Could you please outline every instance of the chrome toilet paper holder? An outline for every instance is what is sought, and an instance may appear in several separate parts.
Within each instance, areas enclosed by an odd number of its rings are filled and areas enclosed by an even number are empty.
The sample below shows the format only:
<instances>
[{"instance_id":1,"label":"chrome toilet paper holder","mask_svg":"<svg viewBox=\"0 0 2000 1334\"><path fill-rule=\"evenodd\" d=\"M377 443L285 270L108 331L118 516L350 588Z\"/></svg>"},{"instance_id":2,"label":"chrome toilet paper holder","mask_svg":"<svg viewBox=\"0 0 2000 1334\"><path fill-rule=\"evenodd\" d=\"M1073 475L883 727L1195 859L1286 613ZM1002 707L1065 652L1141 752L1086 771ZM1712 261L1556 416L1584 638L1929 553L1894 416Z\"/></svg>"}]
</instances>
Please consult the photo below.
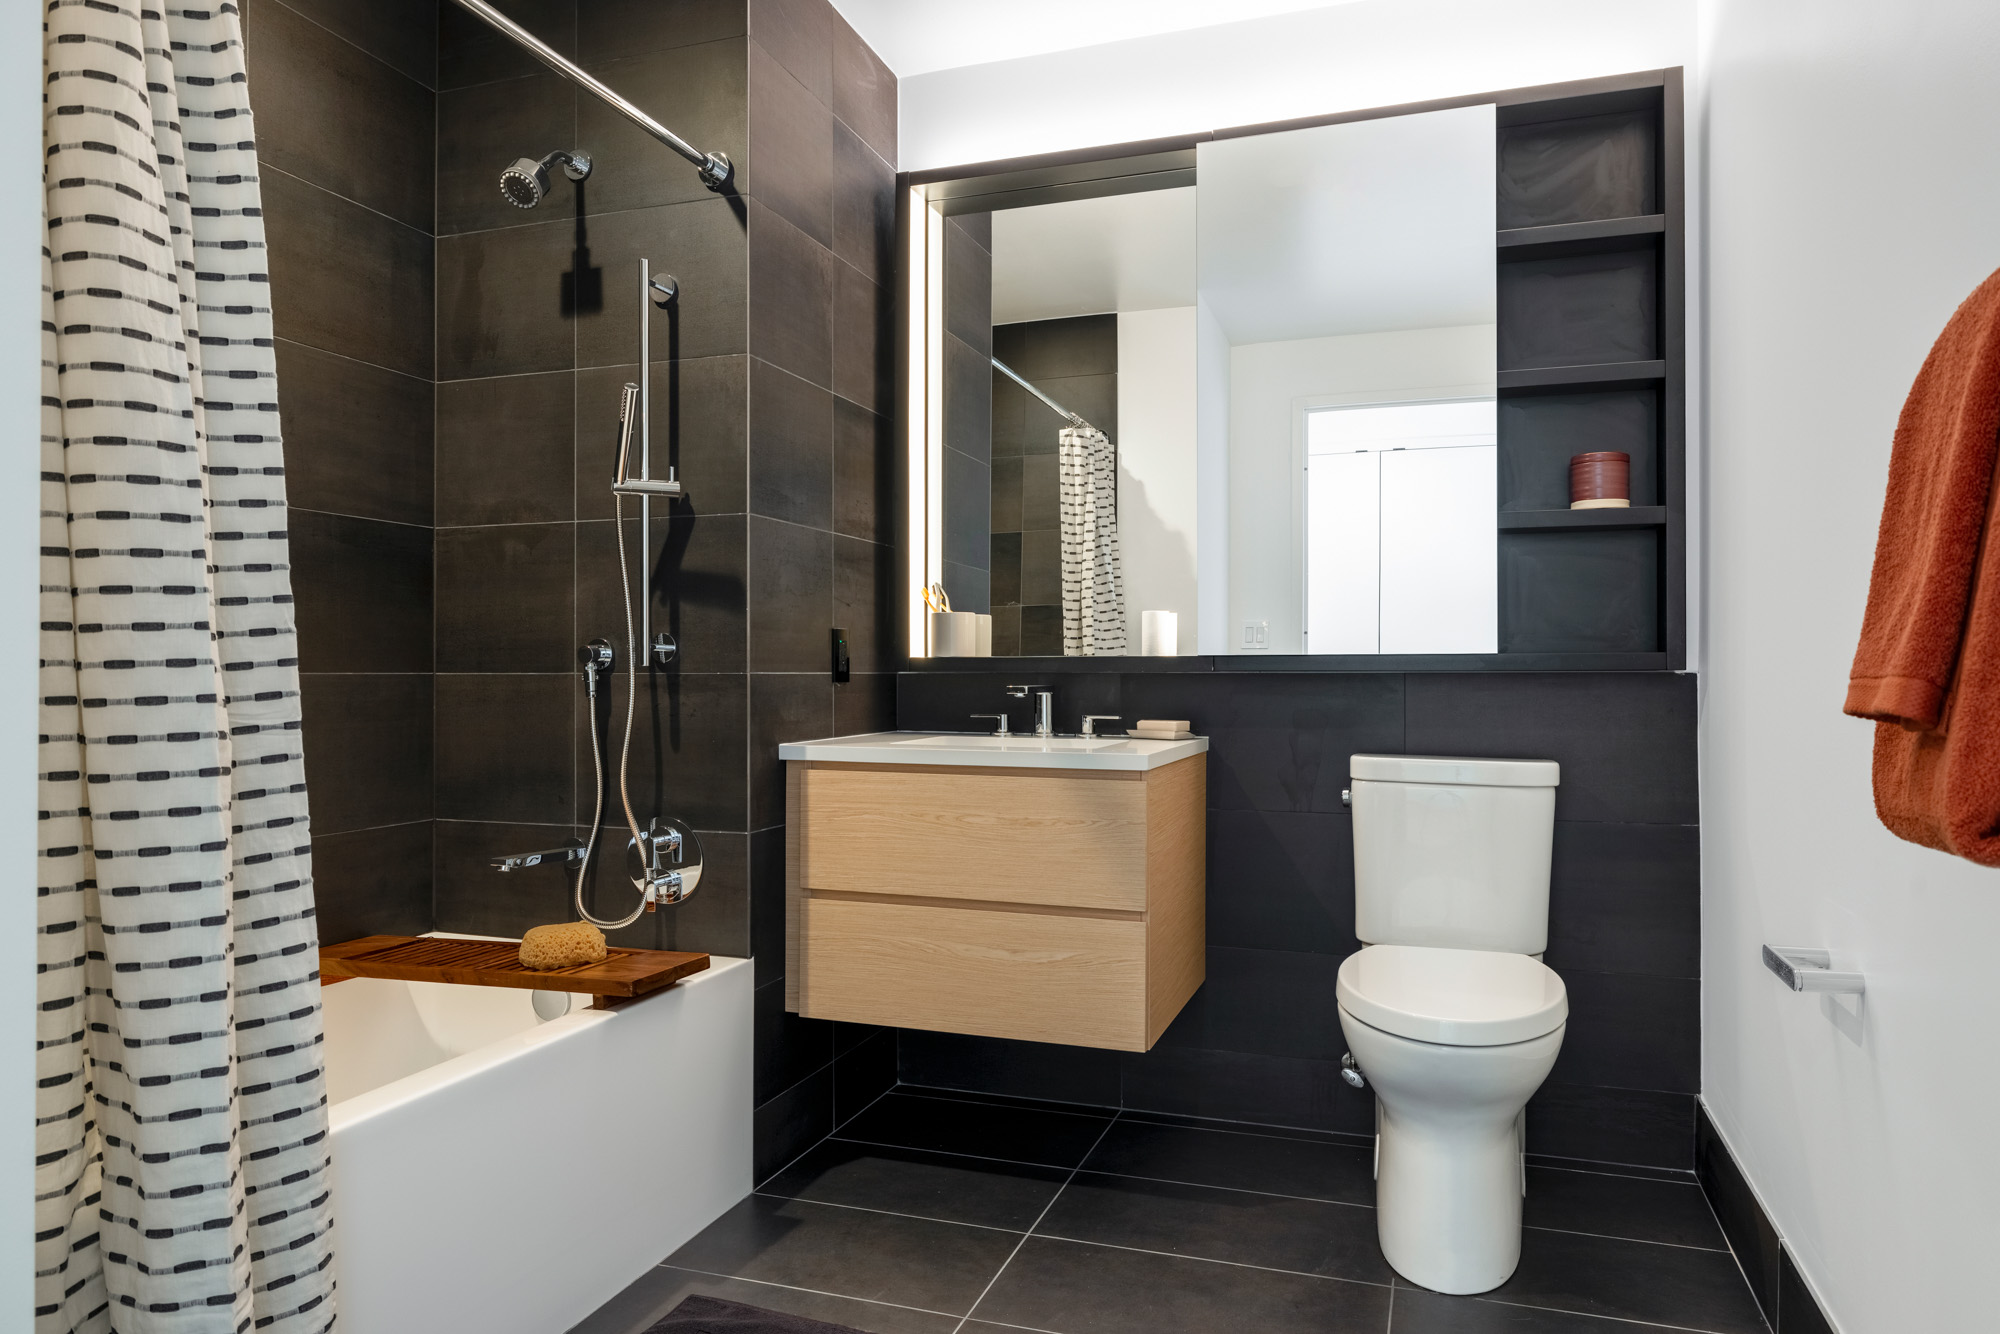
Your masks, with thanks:
<instances>
[{"instance_id":1,"label":"chrome toilet paper holder","mask_svg":"<svg viewBox=\"0 0 2000 1334\"><path fill-rule=\"evenodd\" d=\"M1860 994L1865 992L1865 979L1862 973L1831 971L1831 952L1821 949L1764 945L1762 949L1762 959L1766 967L1794 992L1819 992Z\"/></svg>"}]
</instances>

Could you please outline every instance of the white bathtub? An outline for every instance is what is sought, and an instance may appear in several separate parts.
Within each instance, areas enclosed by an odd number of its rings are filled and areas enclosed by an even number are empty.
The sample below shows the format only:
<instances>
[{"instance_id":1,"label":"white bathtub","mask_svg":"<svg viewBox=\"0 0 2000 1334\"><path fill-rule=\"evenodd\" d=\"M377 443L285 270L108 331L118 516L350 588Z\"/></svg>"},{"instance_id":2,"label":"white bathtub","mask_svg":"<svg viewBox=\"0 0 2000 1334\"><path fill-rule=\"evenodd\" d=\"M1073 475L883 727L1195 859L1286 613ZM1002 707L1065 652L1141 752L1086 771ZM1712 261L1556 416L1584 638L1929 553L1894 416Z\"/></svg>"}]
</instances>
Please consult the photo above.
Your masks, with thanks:
<instances>
[{"instance_id":1,"label":"white bathtub","mask_svg":"<svg viewBox=\"0 0 2000 1334\"><path fill-rule=\"evenodd\" d=\"M710 969L652 997L610 1011L586 1010L589 998L575 996L570 1014L541 1023L526 990L352 979L324 988L331 1127L338 1307L342 1328L356 1334L465 1330L488 1334L562 1334L746 1195L752 1186L752 968L749 960L717 957Z\"/></svg>"}]
</instances>

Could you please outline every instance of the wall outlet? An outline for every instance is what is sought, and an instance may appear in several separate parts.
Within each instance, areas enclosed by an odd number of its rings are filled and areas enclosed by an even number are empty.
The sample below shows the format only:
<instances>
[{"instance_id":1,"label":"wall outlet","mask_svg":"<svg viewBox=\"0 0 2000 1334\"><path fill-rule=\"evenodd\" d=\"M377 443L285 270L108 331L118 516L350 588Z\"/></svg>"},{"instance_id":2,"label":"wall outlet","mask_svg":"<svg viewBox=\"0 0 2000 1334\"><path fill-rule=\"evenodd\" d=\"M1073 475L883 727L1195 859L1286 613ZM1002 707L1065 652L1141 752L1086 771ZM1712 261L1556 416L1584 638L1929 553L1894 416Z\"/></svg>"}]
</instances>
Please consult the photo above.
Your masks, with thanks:
<instances>
[{"instance_id":1,"label":"wall outlet","mask_svg":"<svg viewBox=\"0 0 2000 1334\"><path fill-rule=\"evenodd\" d=\"M1268 621L1244 621L1242 628L1241 648L1245 651L1269 651L1269 634Z\"/></svg>"}]
</instances>

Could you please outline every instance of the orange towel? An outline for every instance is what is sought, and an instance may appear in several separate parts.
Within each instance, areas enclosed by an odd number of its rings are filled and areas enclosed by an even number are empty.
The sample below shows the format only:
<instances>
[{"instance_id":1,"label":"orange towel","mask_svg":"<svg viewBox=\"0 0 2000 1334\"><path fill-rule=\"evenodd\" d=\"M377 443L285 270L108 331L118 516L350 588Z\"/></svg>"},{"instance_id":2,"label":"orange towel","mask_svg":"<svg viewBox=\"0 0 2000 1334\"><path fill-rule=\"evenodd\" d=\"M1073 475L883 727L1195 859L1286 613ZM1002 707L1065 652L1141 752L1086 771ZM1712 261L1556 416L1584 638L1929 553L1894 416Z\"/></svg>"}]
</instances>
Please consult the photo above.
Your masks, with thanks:
<instances>
[{"instance_id":1,"label":"orange towel","mask_svg":"<svg viewBox=\"0 0 2000 1334\"><path fill-rule=\"evenodd\" d=\"M1966 299L1943 331L1916 379L1897 426L1869 596L1845 705L1847 714L1877 720L1872 780L1878 814L1885 826L1904 839L1990 865L2000 865L2000 541L1993 541L1996 445L2000 424L2000 275L1998 271Z\"/></svg>"}]
</instances>

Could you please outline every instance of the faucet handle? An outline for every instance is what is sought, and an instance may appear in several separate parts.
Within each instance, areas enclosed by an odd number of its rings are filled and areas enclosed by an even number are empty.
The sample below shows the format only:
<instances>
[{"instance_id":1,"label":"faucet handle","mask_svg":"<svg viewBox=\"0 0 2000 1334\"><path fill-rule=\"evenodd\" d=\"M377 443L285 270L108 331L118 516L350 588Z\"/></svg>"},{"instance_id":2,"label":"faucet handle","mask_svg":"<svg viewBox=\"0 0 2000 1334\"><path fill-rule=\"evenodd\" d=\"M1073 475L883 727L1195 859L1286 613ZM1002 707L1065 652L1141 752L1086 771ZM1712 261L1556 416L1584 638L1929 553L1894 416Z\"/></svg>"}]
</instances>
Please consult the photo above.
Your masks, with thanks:
<instances>
[{"instance_id":1,"label":"faucet handle","mask_svg":"<svg viewBox=\"0 0 2000 1334\"><path fill-rule=\"evenodd\" d=\"M1038 685L1008 685L1004 687L1006 694L1013 698L1020 699L1027 699L1031 692L1047 692L1049 687Z\"/></svg>"},{"instance_id":2,"label":"faucet handle","mask_svg":"<svg viewBox=\"0 0 2000 1334\"><path fill-rule=\"evenodd\" d=\"M993 735L1000 736L1010 735L1009 718L1006 713L976 713L968 716L974 719L992 719L997 721L997 728Z\"/></svg>"},{"instance_id":3,"label":"faucet handle","mask_svg":"<svg viewBox=\"0 0 2000 1334\"><path fill-rule=\"evenodd\" d=\"M1095 736L1094 724L1101 721L1118 721L1123 717L1119 715L1094 715L1084 714L1081 721L1081 734L1086 737Z\"/></svg>"}]
</instances>

